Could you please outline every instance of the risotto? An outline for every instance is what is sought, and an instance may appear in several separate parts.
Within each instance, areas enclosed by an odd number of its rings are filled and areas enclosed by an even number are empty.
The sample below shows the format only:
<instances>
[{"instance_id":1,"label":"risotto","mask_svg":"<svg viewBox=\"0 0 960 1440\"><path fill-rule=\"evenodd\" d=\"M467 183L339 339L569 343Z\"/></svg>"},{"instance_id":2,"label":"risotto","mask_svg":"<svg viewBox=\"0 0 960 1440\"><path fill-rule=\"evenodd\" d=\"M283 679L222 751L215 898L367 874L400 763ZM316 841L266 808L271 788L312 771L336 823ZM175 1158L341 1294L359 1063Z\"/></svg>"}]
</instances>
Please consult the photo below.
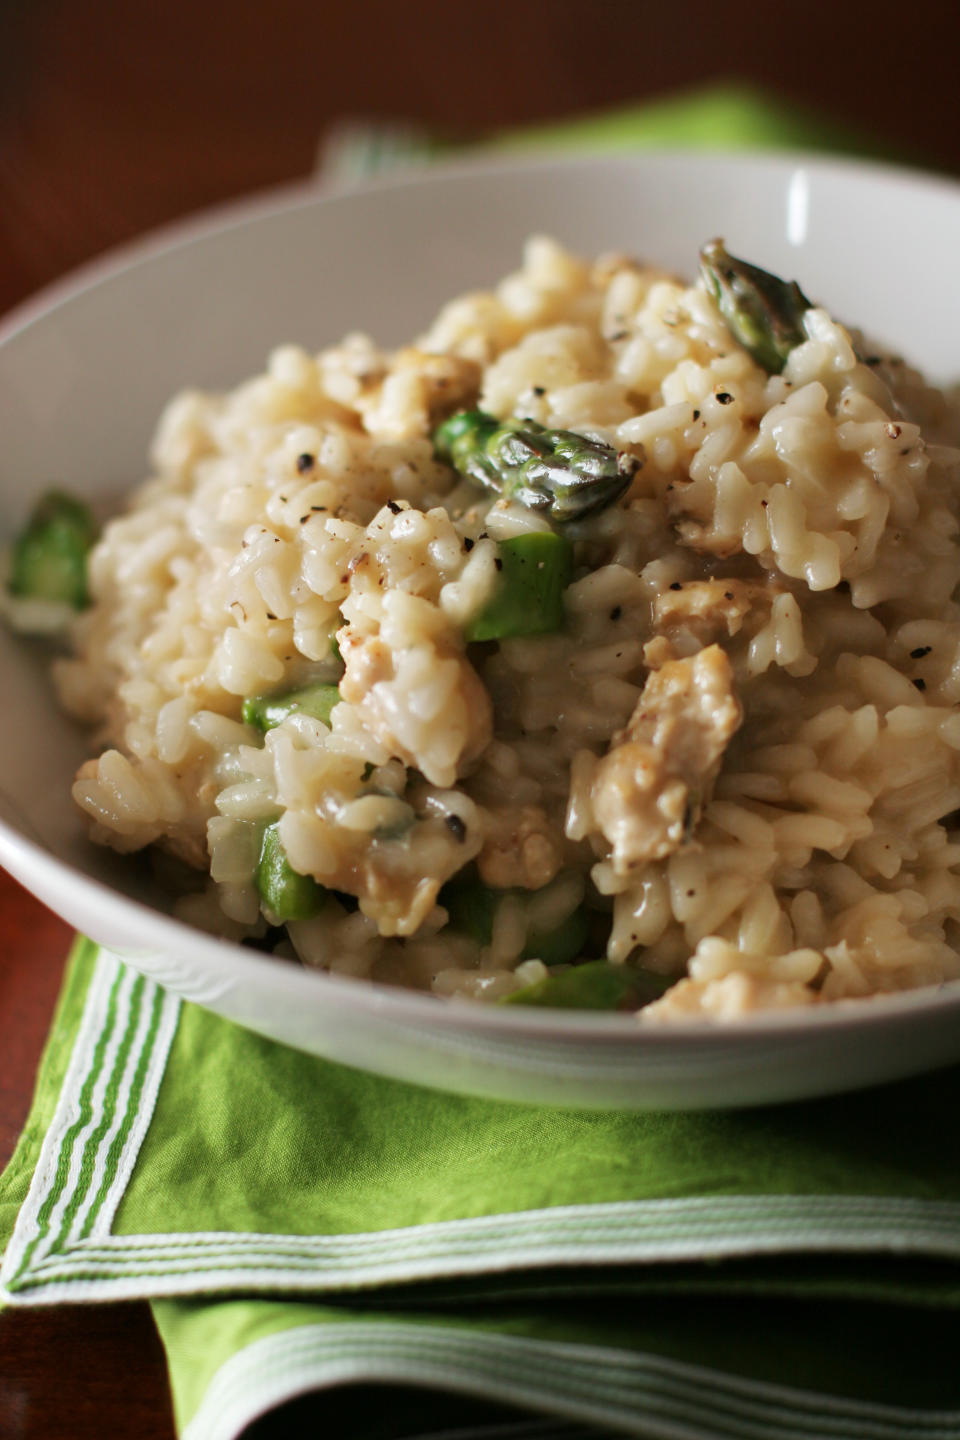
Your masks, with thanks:
<instances>
[{"instance_id":1,"label":"risotto","mask_svg":"<svg viewBox=\"0 0 960 1440\"><path fill-rule=\"evenodd\" d=\"M89 605L73 624L73 655L55 666L63 706L93 728L95 752L73 785L94 840L128 853L149 847L179 892L175 911L189 922L313 967L463 998L635 1008L644 1023L821 1003L940 983L959 976L960 845L951 828L960 804L960 564L957 408L898 359L879 353L792 287L794 332L765 351L753 316L708 271L694 286L618 255L588 262L542 237L528 242L521 269L490 291L453 299L416 343L389 353L360 333L316 355L288 345L270 355L266 373L227 394L181 393L164 412L153 447L153 472L88 556Z\"/></svg>"}]
</instances>

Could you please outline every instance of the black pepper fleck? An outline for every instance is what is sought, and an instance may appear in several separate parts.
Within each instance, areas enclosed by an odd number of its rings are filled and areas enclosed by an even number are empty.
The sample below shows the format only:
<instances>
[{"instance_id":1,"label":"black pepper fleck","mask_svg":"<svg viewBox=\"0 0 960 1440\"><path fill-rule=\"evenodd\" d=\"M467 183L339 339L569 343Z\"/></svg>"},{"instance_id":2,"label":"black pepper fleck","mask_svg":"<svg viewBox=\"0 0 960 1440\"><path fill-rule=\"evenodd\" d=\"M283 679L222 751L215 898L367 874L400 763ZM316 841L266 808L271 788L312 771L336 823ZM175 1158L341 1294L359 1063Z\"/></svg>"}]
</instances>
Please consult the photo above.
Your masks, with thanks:
<instances>
[{"instance_id":1,"label":"black pepper fleck","mask_svg":"<svg viewBox=\"0 0 960 1440\"><path fill-rule=\"evenodd\" d=\"M683 587L681 582L677 581L671 583L669 587L670 591L680 591Z\"/></svg>"},{"instance_id":2,"label":"black pepper fleck","mask_svg":"<svg viewBox=\"0 0 960 1440\"><path fill-rule=\"evenodd\" d=\"M466 537L463 542L466 553L469 553L474 548L475 542L472 538Z\"/></svg>"},{"instance_id":3,"label":"black pepper fleck","mask_svg":"<svg viewBox=\"0 0 960 1440\"><path fill-rule=\"evenodd\" d=\"M926 682L923 678L917 677L912 682L916 689L922 692L926 690Z\"/></svg>"},{"instance_id":4,"label":"black pepper fleck","mask_svg":"<svg viewBox=\"0 0 960 1440\"><path fill-rule=\"evenodd\" d=\"M699 420L701 411L698 409L693 409L693 420L695 421Z\"/></svg>"},{"instance_id":5,"label":"black pepper fleck","mask_svg":"<svg viewBox=\"0 0 960 1440\"><path fill-rule=\"evenodd\" d=\"M401 506L395 501L391 499L387 501L387 507L394 516L401 512Z\"/></svg>"},{"instance_id":6,"label":"black pepper fleck","mask_svg":"<svg viewBox=\"0 0 960 1440\"><path fill-rule=\"evenodd\" d=\"M311 513L319 513L324 512L327 510L326 506L316 505L311 507Z\"/></svg>"},{"instance_id":7,"label":"black pepper fleck","mask_svg":"<svg viewBox=\"0 0 960 1440\"><path fill-rule=\"evenodd\" d=\"M467 833L467 826L460 816L449 812L445 817L445 824L457 840L461 842L465 841Z\"/></svg>"},{"instance_id":8,"label":"black pepper fleck","mask_svg":"<svg viewBox=\"0 0 960 1440\"><path fill-rule=\"evenodd\" d=\"M618 621L622 614L622 606L616 605L610 612L609 617L611 621Z\"/></svg>"},{"instance_id":9,"label":"black pepper fleck","mask_svg":"<svg viewBox=\"0 0 960 1440\"><path fill-rule=\"evenodd\" d=\"M733 402L734 396L728 392L722 391L716 393L716 400L722 405L726 405Z\"/></svg>"},{"instance_id":10,"label":"black pepper fleck","mask_svg":"<svg viewBox=\"0 0 960 1440\"><path fill-rule=\"evenodd\" d=\"M315 464L315 457L308 453L302 453L297 457L296 466L298 472L302 474L307 472L313 468Z\"/></svg>"},{"instance_id":11,"label":"black pepper fleck","mask_svg":"<svg viewBox=\"0 0 960 1440\"><path fill-rule=\"evenodd\" d=\"M536 385L531 388L533 388L533 394L538 397L542 397L546 392L545 386Z\"/></svg>"},{"instance_id":12,"label":"black pepper fleck","mask_svg":"<svg viewBox=\"0 0 960 1440\"><path fill-rule=\"evenodd\" d=\"M503 567L503 562L500 557L496 557L494 562L497 570L501 571Z\"/></svg>"},{"instance_id":13,"label":"black pepper fleck","mask_svg":"<svg viewBox=\"0 0 960 1440\"><path fill-rule=\"evenodd\" d=\"M916 660L922 659L931 652L932 647L928 645L929 646L921 646L914 649L910 652L910 658Z\"/></svg>"}]
</instances>

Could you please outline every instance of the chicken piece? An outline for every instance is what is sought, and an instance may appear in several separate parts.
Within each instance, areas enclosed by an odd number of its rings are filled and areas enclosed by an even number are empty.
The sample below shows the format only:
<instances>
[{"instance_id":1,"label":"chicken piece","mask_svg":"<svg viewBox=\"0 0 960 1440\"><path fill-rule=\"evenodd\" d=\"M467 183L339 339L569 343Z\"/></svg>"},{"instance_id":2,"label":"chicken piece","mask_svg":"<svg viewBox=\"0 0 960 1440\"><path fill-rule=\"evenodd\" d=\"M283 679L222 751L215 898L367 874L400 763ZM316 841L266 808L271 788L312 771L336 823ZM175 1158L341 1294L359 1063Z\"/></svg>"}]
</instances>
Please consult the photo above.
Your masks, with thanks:
<instances>
[{"instance_id":1,"label":"chicken piece","mask_svg":"<svg viewBox=\"0 0 960 1440\"><path fill-rule=\"evenodd\" d=\"M439 422L458 410L472 407L477 403L482 375L481 367L471 359L444 353L431 353L409 345L395 353L387 373L358 397L355 403L371 433L392 435L396 438L432 431Z\"/></svg>"},{"instance_id":2,"label":"chicken piece","mask_svg":"<svg viewBox=\"0 0 960 1440\"><path fill-rule=\"evenodd\" d=\"M406 845L385 843L356 845L351 861L345 859L341 864L332 887L357 896L360 910L376 923L379 933L384 936L409 936L415 934L434 909L441 886L478 850L479 830L452 856L449 849L450 832L441 819L428 818L418 822Z\"/></svg>"},{"instance_id":3,"label":"chicken piece","mask_svg":"<svg viewBox=\"0 0 960 1440\"><path fill-rule=\"evenodd\" d=\"M656 628L667 631L683 628L689 631L703 644L708 644L724 634L731 638L740 631L748 615L752 612L764 620L768 617L774 597L783 591L781 586L754 581L717 578L677 583L657 596L653 606L653 622Z\"/></svg>"},{"instance_id":4,"label":"chicken piece","mask_svg":"<svg viewBox=\"0 0 960 1440\"><path fill-rule=\"evenodd\" d=\"M303 808L287 810L280 820L280 838L285 856L294 872L311 876L326 890L356 896L360 909L385 937L414 935L429 917L442 886L477 855L486 832L482 812L465 794L439 791L417 780L407 785L402 799L387 789L370 789L351 795L352 785L339 793L325 786L321 797ZM358 814L365 804L370 809Z\"/></svg>"},{"instance_id":5,"label":"chicken piece","mask_svg":"<svg viewBox=\"0 0 960 1440\"><path fill-rule=\"evenodd\" d=\"M742 722L743 710L733 691L733 672L725 652L715 644L689 658L669 661L650 675L628 725L614 736L608 753L598 764L591 790L592 809L600 829L612 848L612 863L617 874L626 874L637 865L669 855L692 836L727 744Z\"/></svg>"},{"instance_id":6,"label":"chicken piece","mask_svg":"<svg viewBox=\"0 0 960 1440\"><path fill-rule=\"evenodd\" d=\"M484 750L492 737L493 719L491 697L469 661L459 652L447 652L431 639L394 653L379 636L363 636L349 625L338 631L338 642L346 667L339 686L341 698L357 708L365 728L384 748L438 786L452 786Z\"/></svg>"},{"instance_id":7,"label":"chicken piece","mask_svg":"<svg viewBox=\"0 0 960 1440\"><path fill-rule=\"evenodd\" d=\"M348 625L337 631L337 644L346 667L345 672L339 683L340 697L352 704L361 704L368 692L377 684L392 679L394 674L392 653L387 645L377 636L364 636Z\"/></svg>"},{"instance_id":8,"label":"chicken piece","mask_svg":"<svg viewBox=\"0 0 960 1440\"><path fill-rule=\"evenodd\" d=\"M681 979L660 998L639 1011L643 1024L664 1023L691 1018L706 1018L722 1021L734 1020L750 1013L808 1006L818 1004L818 995L808 986L796 981L783 981L738 971L710 981L695 981L689 978Z\"/></svg>"},{"instance_id":9,"label":"chicken piece","mask_svg":"<svg viewBox=\"0 0 960 1440\"><path fill-rule=\"evenodd\" d=\"M497 807L490 810L487 835L477 861L480 878L491 888L511 888L540 889L551 881L559 871L562 859L562 837L543 809L535 805Z\"/></svg>"},{"instance_id":10,"label":"chicken piece","mask_svg":"<svg viewBox=\"0 0 960 1440\"><path fill-rule=\"evenodd\" d=\"M424 402L432 423L459 409L468 407L476 403L482 379L482 369L476 362L456 355L427 352L411 346L400 350L394 358L393 373L410 372L418 377Z\"/></svg>"}]
</instances>

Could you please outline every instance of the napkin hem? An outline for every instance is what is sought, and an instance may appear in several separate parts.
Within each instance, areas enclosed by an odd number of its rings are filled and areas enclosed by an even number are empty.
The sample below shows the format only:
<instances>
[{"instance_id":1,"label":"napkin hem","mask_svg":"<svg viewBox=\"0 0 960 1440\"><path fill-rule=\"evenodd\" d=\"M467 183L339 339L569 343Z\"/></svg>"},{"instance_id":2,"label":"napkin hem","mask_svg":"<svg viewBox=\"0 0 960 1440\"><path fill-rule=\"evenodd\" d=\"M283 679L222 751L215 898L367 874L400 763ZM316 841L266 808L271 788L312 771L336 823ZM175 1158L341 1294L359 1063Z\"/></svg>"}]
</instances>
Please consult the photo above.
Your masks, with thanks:
<instances>
[{"instance_id":1,"label":"napkin hem","mask_svg":"<svg viewBox=\"0 0 960 1440\"><path fill-rule=\"evenodd\" d=\"M841 1253L960 1259L960 1214L953 1204L892 1198L762 1195L643 1201L550 1208L351 1235L313 1236L196 1232L67 1240L58 1251L49 1246L15 1263L27 1246L21 1242L6 1274L0 1274L0 1296L11 1306L234 1292L340 1293L390 1285L586 1265L609 1266L739 1259L795 1253Z\"/></svg>"},{"instance_id":2,"label":"napkin hem","mask_svg":"<svg viewBox=\"0 0 960 1440\"><path fill-rule=\"evenodd\" d=\"M80 942L74 960L82 962L85 952L96 957L67 1068L26 1196L0 1266L0 1298L14 1305L17 1285L44 1271L50 1257L83 1249L84 1243L111 1239L110 1228L152 1117L180 1010L180 1001L90 942Z\"/></svg>"},{"instance_id":3,"label":"napkin hem","mask_svg":"<svg viewBox=\"0 0 960 1440\"><path fill-rule=\"evenodd\" d=\"M830 1435L856 1435L859 1440L955 1440L960 1431L960 1411L926 1411L824 1394L744 1377L650 1353L421 1324L392 1322L307 1324L259 1338L233 1354L215 1373L199 1406L183 1430L180 1440L235 1440L254 1419L290 1399L309 1392L352 1383L396 1383L438 1388L577 1421L608 1426L627 1434L689 1440L715 1440L719 1432L733 1440L752 1440L775 1433L782 1440L821 1440Z\"/></svg>"}]
</instances>

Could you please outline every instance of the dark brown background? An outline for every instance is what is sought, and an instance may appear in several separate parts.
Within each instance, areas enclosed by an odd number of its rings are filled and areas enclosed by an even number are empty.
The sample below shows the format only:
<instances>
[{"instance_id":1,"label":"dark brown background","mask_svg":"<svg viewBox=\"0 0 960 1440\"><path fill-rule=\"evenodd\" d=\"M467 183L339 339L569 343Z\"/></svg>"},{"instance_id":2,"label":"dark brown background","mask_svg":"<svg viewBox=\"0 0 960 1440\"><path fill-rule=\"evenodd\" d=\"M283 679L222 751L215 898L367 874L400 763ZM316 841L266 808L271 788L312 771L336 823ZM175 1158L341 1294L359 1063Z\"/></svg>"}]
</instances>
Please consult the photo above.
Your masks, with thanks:
<instances>
[{"instance_id":1,"label":"dark brown background","mask_svg":"<svg viewBox=\"0 0 960 1440\"><path fill-rule=\"evenodd\" d=\"M884 5L805 0L804 5L647 4L642 0L489 0L483 5L386 0L334 5L320 0L163 0L0 0L0 311L107 247L207 204L306 174L313 168L320 139L337 119L360 116L421 122L458 136L636 101L707 83L744 79L838 121L925 165L960 174L960 128L957 103L960 12L947 0ZM161 1353L145 1306L7 1313L0 1321L0 1440L170 1439L173 1433ZM9 1157L24 1116L69 937L67 929L0 873L0 1164Z\"/></svg>"}]
</instances>

